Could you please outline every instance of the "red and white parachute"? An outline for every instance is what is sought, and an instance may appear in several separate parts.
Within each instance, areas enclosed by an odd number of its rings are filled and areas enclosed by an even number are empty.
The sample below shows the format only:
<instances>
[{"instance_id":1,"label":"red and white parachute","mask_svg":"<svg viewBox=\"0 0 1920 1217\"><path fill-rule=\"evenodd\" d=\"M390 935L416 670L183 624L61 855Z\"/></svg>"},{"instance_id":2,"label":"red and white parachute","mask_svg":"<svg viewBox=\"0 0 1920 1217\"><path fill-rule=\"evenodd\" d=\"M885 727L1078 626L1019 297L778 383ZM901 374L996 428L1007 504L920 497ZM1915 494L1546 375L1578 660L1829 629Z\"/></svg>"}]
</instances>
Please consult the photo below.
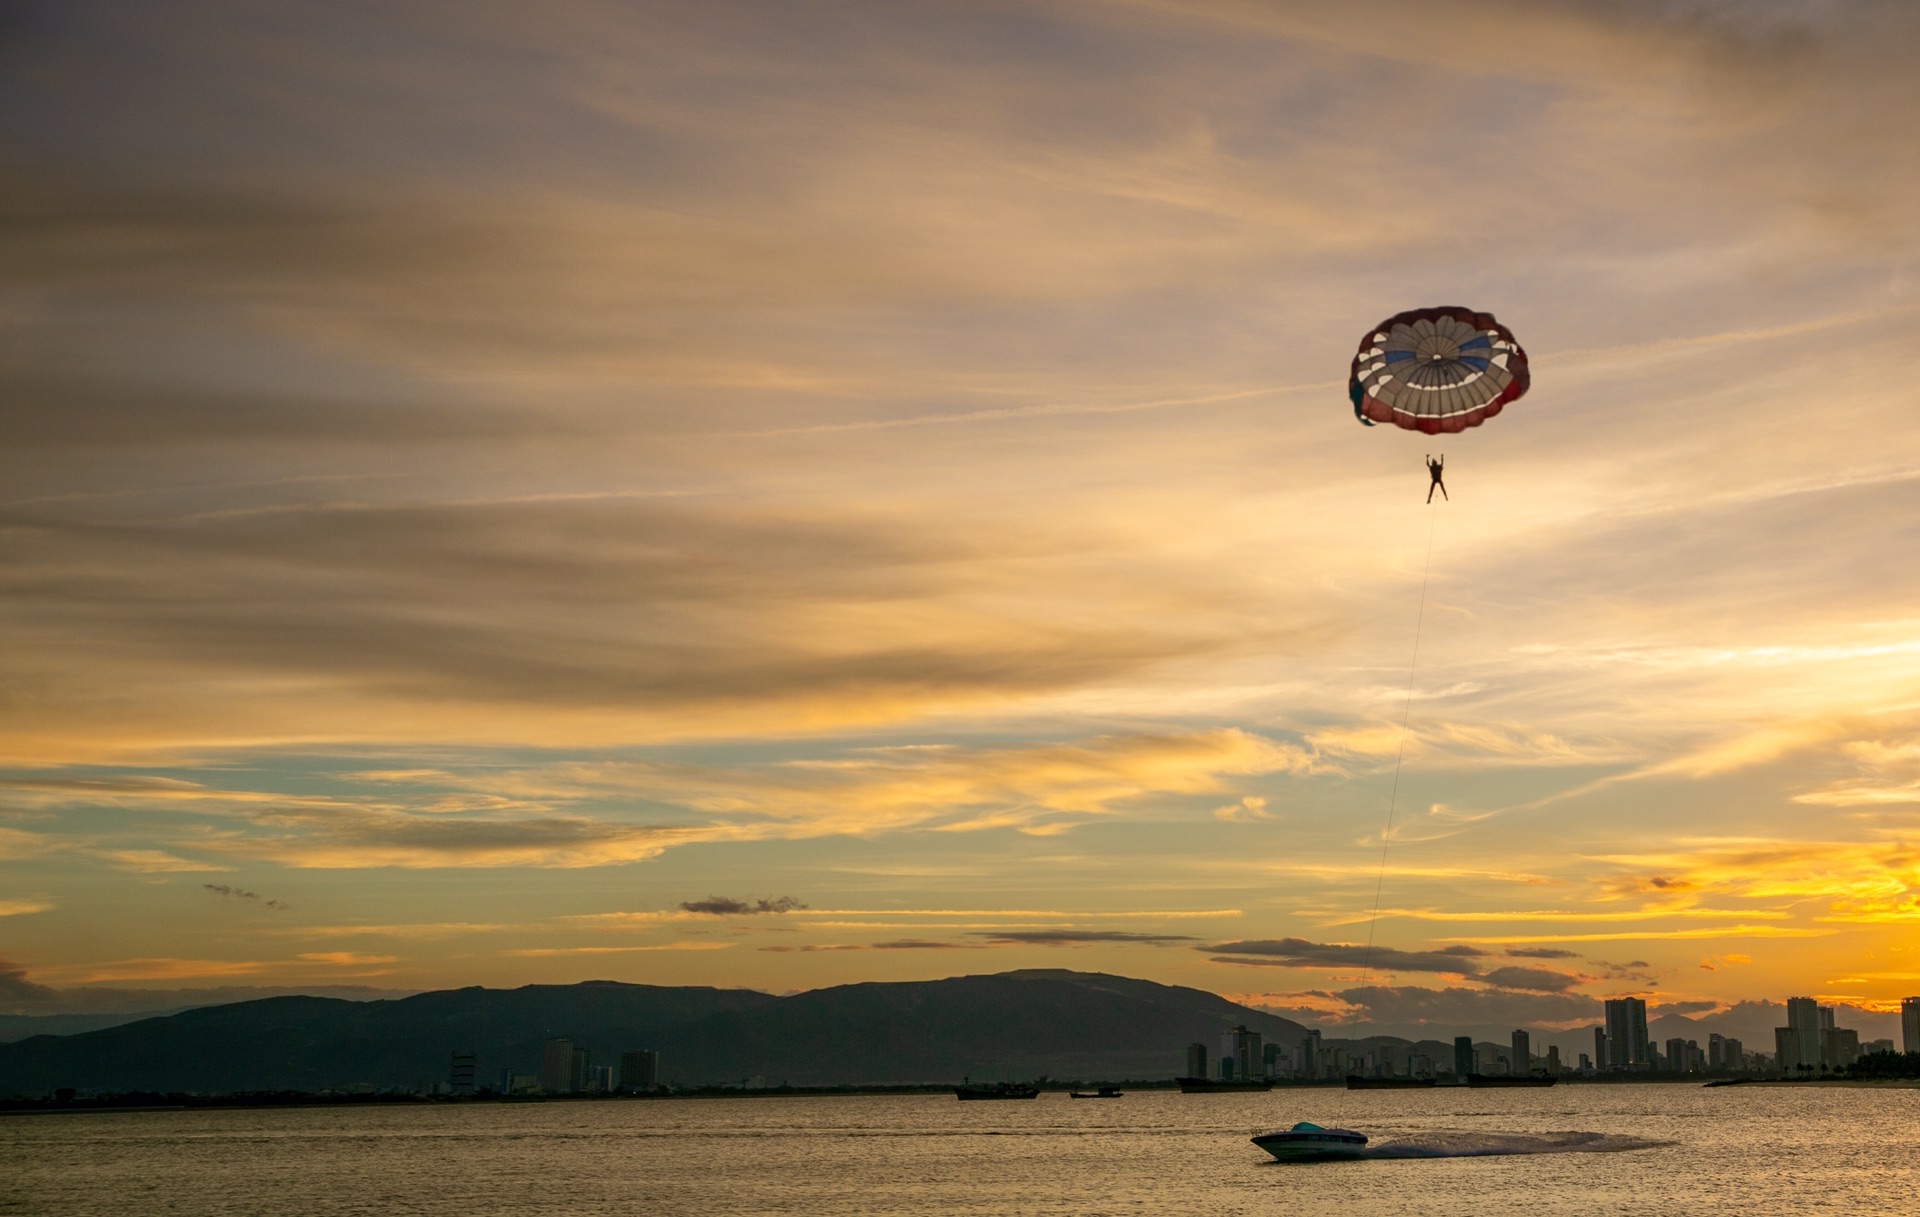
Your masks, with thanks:
<instances>
[{"instance_id":1,"label":"red and white parachute","mask_svg":"<svg viewBox=\"0 0 1920 1217\"><path fill-rule=\"evenodd\" d=\"M1428 434L1451 433L1478 426L1527 392L1530 382L1527 357L1511 332L1490 314L1452 306L1414 310L1394 315L1367 333L1353 362L1349 390L1356 417L1364 424L1387 423Z\"/></svg>"}]
</instances>

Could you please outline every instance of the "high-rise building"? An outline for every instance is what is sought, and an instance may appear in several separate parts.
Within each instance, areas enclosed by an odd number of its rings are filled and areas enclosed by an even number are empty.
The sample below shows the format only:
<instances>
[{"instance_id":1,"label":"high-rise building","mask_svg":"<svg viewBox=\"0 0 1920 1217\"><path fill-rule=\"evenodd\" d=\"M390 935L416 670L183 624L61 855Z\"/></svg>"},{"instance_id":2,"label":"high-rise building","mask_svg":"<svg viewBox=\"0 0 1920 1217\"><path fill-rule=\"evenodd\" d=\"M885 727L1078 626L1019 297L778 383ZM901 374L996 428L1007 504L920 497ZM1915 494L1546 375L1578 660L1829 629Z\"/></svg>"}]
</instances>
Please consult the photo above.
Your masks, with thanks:
<instances>
[{"instance_id":1,"label":"high-rise building","mask_svg":"<svg viewBox=\"0 0 1920 1217\"><path fill-rule=\"evenodd\" d=\"M1527 1075L1531 1070L1531 1053L1529 1032L1517 1028L1511 1035L1511 1055L1509 1061L1509 1072L1515 1075Z\"/></svg>"},{"instance_id":2,"label":"high-rise building","mask_svg":"<svg viewBox=\"0 0 1920 1217\"><path fill-rule=\"evenodd\" d=\"M1320 1030L1314 1029L1308 1031L1300 1046L1302 1060L1301 1075L1307 1079L1318 1079L1321 1075L1322 1036Z\"/></svg>"},{"instance_id":3,"label":"high-rise building","mask_svg":"<svg viewBox=\"0 0 1920 1217\"><path fill-rule=\"evenodd\" d=\"M449 1084L451 1093L458 1095L472 1095L475 1090L476 1055L472 1052L452 1052L450 1061Z\"/></svg>"},{"instance_id":4,"label":"high-rise building","mask_svg":"<svg viewBox=\"0 0 1920 1217\"><path fill-rule=\"evenodd\" d=\"M1725 1062L1725 1037L1717 1033L1710 1034L1707 1052L1707 1066L1710 1071L1718 1072L1728 1068Z\"/></svg>"},{"instance_id":5,"label":"high-rise building","mask_svg":"<svg viewBox=\"0 0 1920 1217\"><path fill-rule=\"evenodd\" d=\"M1608 1050L1606 1030L1604 1026L1597 1026L1593 1028L1594 1046L1591 1068L1603 1071L1607 1068Z\"/></svg>"},{"instance_id":6,"label":"high-rise building","mask_svg":"<svg viewBox=\"0 0 1920 1217\"><path fill-rule=\"evenodd\" d=\"M1550 1044L1547 1049L1546 1064L1546 1070L1550 1075L1557 1076L1563 1072L1563 1066L1558 1046Z\"/></svg>"},{"instance_id":7,"label":"high-rise building","mask_svg":"<svg viewBox=\"0 0 1920 1217\"><path fill-rule=\"evenodd\" d=\"M1232 1075L1223 1068L1222 1077L1230 1076L1244 1079L1255 1079L1264 1075L1264 1059L1262 1053L1262 1034L1256 1031L1251 1031L1242 1024L1223 1033L1221 1043L1221 1060L1223 1065L1232 1062Z\"/></svg>"},{"instance_id":8,"label":"high-rise building","mask_svg":"<svg viewBox=\"0 0 1920 1217\"><path fill-rule=\"evenodd\" d=\"M1747 1070L1746 1054L1741 1040L1727 1036L1722 1043L1722 1067L1728 1071L1743 1072Z\"/></svg>"},{"instance_id":9,"label":"high-rise building","mask_svg":"<svg viewBox=\"0 0 1920 1217\"><path fill-rule=\"evenodd\" d=\"M588 1065L588 1054L586 1048L578 1047L569 1039L560 1038L547 1041L543 1053L540 1081L540 1088L552 1094L578 1093L586 1089Z\"/></svg>"},{"instance_id":10,"label":"high-rise building","mask_svg":"<svg viewBox=\"0 0 1920 1217\"><path fill-rule=\"evenodd\" d=\"M1457 1036L1454 1041L1454 1072L1457 1077L1463 1079L1475 1071L1475 1056L1472 1036Z\"/></svg>"},{"instance_id":11,"label":"high-rise building","mask_svg":"<svg viewBox=\"0 0 1920 1217\"><path fill-rule=\"evenodd\" d=\"M631 1091L652 1089L659 1085L659 1052L651 1050L630 1050L622 1054L620 1062L619 1089Z\"/></svg>"},{"instance_id":12,"label":"high-rise building","mask_svg":"<svg viewBox=\"0 0 1920 1217\"><path fill-rule=\"evenodd\" d=\"M1780 1027L1775 1029L1775 1056L1776 1066L1782 1073L1792 1076L1798 1071L1802 1063L1798 1036L1792 1027Z\"/></svg>"},{"instance_id":13,"label":"high-rise building","mask_svg":"<svg viewBox=\"0 0 1920 1217\"><path fill-rule=\"evenodd\" d=\"M1814 998L1808 997L1792 997L1787 1000L1787 1027L1793 1047L1795 1069L1820 1069L1825 1063L1822 1050L1822 1031L1831 1027L1831 1010L1823 1011Z\"/></svg>"},{"instance_id":14,"label":"high-rise building","mask_svg":"<svg viewBox=\"0 0 1920 1217\"><path fill-rule=\"evenodd\" d=\"M1195 1042L1188 1045L1186 1052L1186 1071L1184 1076L1203 1079L1208 1077L1208 1051L1204 1043Z\"/></svg>"},{"instance_id":15,"label":"high-rise building","mask_svg":"<svg viewBox=\"0 0 1920 1217\"><path fill-rule=\"evenodd\" d=\"M1861 1054L1857 1029L1835 1028L1822 1030L1822 1062L1825 1067L1831 1069L1842 1069L1854 1063Z\"/></svg>"},{"instance_id":16,"label":"high-rise building","mask_svg":"<svg viewBox=\"0 0 1920 1217\"><path fill-rule=\"evenodd\" d=\"M1908 1053L1920 1053L1920 997L1905 997L1901 1001L1902 1051Z\"/></svg>"},{"instance_id":17,"label":"high-rise building","mask_svg":"<svg viewBox=\"0 0 1920 1217\"><path fill-rule=\"evenodd\" d=\"M1687 1040L1677 1037L1666 1040L1666 1060L1668 1071L1682 1073L1686 1072L1687 1052Z\"/></svg>"},{"instance_id":18,"label":"high-rise building","mask_svg":"<svg viewBox=\"0 0 1920 1217\"><path fill-rule=\"evenodd\" d=\"M1605 1004L1606 1068L1612 1071L1642 1070L1648 1067L1650 1060L1645 1001L1638 998L1626 997L1606 1000Z\"/></svg>"}]
</instances>

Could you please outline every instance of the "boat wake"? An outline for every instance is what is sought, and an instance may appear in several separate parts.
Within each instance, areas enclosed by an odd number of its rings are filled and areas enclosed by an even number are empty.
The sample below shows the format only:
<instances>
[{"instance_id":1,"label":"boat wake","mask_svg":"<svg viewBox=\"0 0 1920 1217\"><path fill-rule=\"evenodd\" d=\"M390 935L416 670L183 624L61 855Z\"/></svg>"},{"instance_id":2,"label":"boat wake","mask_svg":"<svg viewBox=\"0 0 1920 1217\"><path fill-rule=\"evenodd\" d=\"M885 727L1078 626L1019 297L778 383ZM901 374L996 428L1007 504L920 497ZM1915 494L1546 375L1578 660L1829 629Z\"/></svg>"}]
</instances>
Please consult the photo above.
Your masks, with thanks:
<instances>
[{"instance_id":1,"label":"boat wake","mask_svg":"<svg viewBox=\"0 0 1920 1217\"><path fill-rule=\"evenodd\" d=\"M1423 1159L1567 1153L1603 1153L1626 1152L1665 1146L1673 1142L1619 1134L1573 1131L1532 1134L1489 1132L1450 1131L1418 1134L1374 1144L1352 1156L1367 1159Z\"/></svg>"}]
</instances>

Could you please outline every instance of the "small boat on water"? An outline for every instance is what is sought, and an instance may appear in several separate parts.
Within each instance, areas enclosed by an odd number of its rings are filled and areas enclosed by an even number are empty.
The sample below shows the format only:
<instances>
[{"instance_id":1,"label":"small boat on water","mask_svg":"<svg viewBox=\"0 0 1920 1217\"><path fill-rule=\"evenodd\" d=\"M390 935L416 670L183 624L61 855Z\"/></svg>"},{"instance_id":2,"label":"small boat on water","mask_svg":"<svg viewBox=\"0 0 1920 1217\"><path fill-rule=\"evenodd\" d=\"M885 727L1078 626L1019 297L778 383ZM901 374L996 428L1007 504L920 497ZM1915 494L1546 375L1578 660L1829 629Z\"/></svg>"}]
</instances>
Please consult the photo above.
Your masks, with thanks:
<instances>
[{"instance_id":1,"label":"small boat on water","mask_svg":"<svg viewBox=\"0 0 1920 1217\"><path fill-rule=\"evenodd\" d=\"M1299 1122L1289 1130L1256 1135L1250 1140L1280 1162L1326 1161L1359 1156L1368 1144L1367 1135L1344 1129L1329 1129L1307 1122Z\"/></svg>"},{"instance_id":2,"label":"small boat on water","mask_svg":"<svg viewBox=\"0 0 1920 1217\"><path fill-rule=\"evenodd\" d=\"M992 1084L966 1084L955 1088L956 1097L960 1100L1007 1100L1036 1099L1039 1093L1038 1086L1021 1083L1004 1082Z\"/></svg>"},{"instance_id":3,"label":"small boat on water","mask_svg":"<svg viewBox=\"0 0 1920 1217\"><path fill-rule=\"evenodd\" d=\"M1257 1092L1271 1091L1273 1084L1270 1080L1250 1080L1230 1081L1191 1077L1179 1077L1175 1079L1183 1094L1208 1093Z\"/></svg>"},{"instance_id":4,"label":"small boat on water","mask_svg":"<svg viewBox=\"0 0 1920 1217\"><path fill-rule=\"evenodd\" d=\"M1368 1077L1350 1074L1346 1076L1346 1088L1351 1090L1425 1089L1435 1087L1436 1081L1432 1078L1398 1077Z\"/></svg>"},{"instance_id":5,"label":"small boat on water","mask_svg":"<svg viewBox=\"0 0 1920 1217\"><path fill-rule=\"evenodd\" d=\"M1109 1087L1100 1087L1094 1092L1069 1091L1070 1099L1116 1099L1125 1096L1117 1088Z\"/></svg>"},{"instance_id":6,"label":"small boat on water","mask_svg":"<svg viewBox=\"0 0 1920 1217\"><path fill-rule=\"evenodd\" d=\"M1467 1083L1470 1087L1479 1088L1550 1087L1557 1083L1557 1077L1549 1074L1513 1075L1485 1075L1470 1073L1467 1078Z\"/></svg>"},{"instance_id":7,"label":"small boat on water","mask_svg":"<svg viewBox=\"0 0 1920 1217\"><path fill-rule=\"evenodd\" d=\"M1753 1079L1745 1077L1736 1077L1734 1078L1723 1078L1710 1081L1703 1084L1705 1088L1713 1088L1748 1084Z\"/></svg>"}]
</instances>

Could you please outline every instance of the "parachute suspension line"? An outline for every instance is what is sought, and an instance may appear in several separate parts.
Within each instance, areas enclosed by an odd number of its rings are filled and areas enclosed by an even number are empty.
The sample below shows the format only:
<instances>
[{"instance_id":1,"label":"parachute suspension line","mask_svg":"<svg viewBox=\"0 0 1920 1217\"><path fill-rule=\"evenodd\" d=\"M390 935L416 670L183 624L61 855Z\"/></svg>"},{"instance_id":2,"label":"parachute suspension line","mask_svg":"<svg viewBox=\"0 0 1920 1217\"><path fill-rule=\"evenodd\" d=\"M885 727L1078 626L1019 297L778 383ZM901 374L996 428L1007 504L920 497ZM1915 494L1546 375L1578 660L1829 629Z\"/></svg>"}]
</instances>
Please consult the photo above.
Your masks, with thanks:
<instances>
[{"instance_id":1,"label":"parachute suspension line","mask_svg":"<svg viewBox=\"0 0 1920 1217\"><path fill-rule=\"evenodd\" d=\"M1370 979L1371 958L1384 886L1384 879L1408 732L1411 705L1424 617L1424 610L1438 514L1429 504L1430 523L1429 538L1423 570L1407 687L1403 700L1403 715L1378 869L1375 894L1363 960L1363 987ZM1356 1006L1350 1034L1357 1032L1360 1009Z\"/></svg>"}]
</instances>

